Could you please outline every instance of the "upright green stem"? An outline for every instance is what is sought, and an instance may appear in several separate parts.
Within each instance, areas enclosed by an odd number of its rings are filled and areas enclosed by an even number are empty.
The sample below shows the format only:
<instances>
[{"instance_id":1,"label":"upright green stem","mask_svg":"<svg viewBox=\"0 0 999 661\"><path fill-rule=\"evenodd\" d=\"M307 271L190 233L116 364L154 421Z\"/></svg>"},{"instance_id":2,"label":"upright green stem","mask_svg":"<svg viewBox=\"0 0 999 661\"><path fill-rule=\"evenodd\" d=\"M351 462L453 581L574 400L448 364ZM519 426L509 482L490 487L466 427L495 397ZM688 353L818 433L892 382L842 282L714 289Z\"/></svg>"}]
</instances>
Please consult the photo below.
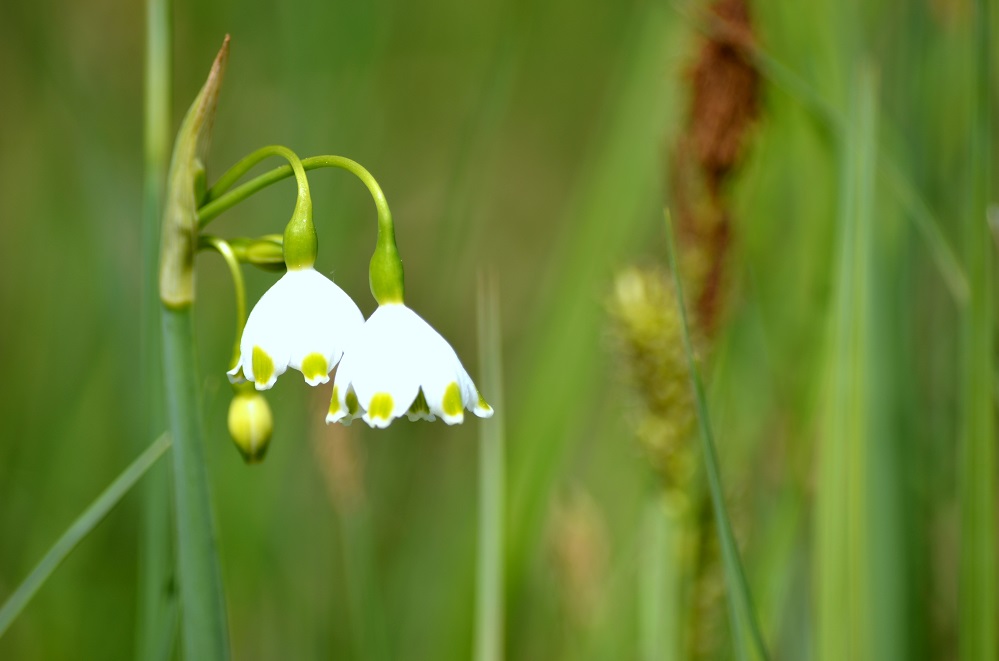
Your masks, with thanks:
<instances>
[{"instance_id":1,"label":"upright green stem","mask_svg":"<svg viewBox=\"0 0 999 661\"><path fill-rule=\"evenodd\" d=\"M173 441L177 547L185 658L223 660L229 657L229 644L225 616L226 611L216 544L203 446L199 401L198 382L195 366L192 306L177 308L163 306L164 367L168 414Z\"/></svg>"},{"instance_id":2,"label":"upright green stem","mask_svg":"<svg viewBox=\"0 0 999 661\"><path fill-rule=\"evenodd\" d=\"M959 588L959 648L962 661L997 658L997 573L996 472L994 374L992 249L986 220L991 172L990 151L992 147L990 119L990 39L991 19L988 0L976 0L973 24L973 86L974 98L970 136L970 198L963 230L965 263L970 285L969 304L962 313L962 431L959 474L959 493L961 505L961 554Z\"/></svg>"},{"instance_id":3,"label":"upright green stem","mask_svg":"<svg viewBox=\"0 0 999 661\"><path fill-rule=\"evenodd\" d=\"M142 240L143 278L140 332L140 362L143 418L141 438L153 437L163 431L162 380L160 348L158 280L160 223L164 201L164 190L170 150L171 42L171 0L146 0L146 39L144 104L144 180L141 236ZM152 468L142 486L143 497L138 556L139 575L138 584L136 658L155 659L170 647L175 633L176 603L172 596L173 557L169 497L170 465L165 462Z\"/></svg>"},{"instance_id":4,"label":"upright green stem","mask_svg":"<svg viewBox=\"0 0 999 661\"><path fill-rule=\"evenodd\" d=\"M644 661L680 661L685 658L684 597L686 575L689 571L686 564L689 519L685 498L657 492L647 505L643 523L640 566L638 577L640 658Z\"/></svg>"}]
</instances>

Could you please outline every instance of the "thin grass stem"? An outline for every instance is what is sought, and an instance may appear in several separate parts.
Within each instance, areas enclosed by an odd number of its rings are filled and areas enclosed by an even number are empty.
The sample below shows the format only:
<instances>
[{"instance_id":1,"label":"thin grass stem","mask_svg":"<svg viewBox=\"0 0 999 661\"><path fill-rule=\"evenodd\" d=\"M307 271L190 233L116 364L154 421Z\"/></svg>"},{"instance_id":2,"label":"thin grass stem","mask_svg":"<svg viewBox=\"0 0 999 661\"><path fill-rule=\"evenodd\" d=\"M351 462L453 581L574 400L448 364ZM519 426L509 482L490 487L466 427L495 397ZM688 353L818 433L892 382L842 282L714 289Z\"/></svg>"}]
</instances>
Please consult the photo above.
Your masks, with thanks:
<instances>
[{"instance_id":1,"label":"thin grass stem","mask_svg":"<svg viewBox=\"0 0 999 661\"><path fill-rule=\"evenodd\" d=\"M166 451L172 445L169 436L165 434L154 442L116 478L67 529L0 608L0 638L6 632L12 623L56 569L83 539L87 537Z\"/></svg>"},{"instance_id":2,"label":"thin grass stem","mask_svg":"<svg viewBox=\"0 0 999 661\"><path fill-rule=\"evenodd\" d=\"M767 661L769 656L742 564L724 497L719 466L705 392L697 365L690 335L671 217L667 210L665 218L669 264L674 278L677 303L680 314L682 335L690 373L691 385L695 399L701 442L705 463L705 470L721 547L728 589L727 591L732 621L734 646L740 658L744 655L743 641L739 633L741 627L740 618L744 618L749 630L752 647L758 659Z\"/></svg>"}]
</instances>

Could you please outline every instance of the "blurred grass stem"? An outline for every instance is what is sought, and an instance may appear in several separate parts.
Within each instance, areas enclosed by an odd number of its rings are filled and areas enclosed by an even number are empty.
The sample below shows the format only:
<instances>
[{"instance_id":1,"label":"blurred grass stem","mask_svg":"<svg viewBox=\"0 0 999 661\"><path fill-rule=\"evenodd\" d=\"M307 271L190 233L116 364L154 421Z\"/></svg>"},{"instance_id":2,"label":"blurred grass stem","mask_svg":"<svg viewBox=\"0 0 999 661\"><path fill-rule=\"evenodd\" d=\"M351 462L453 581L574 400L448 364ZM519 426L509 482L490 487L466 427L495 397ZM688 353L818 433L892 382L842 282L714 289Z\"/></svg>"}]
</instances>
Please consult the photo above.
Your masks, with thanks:
<instances>
[{"instance_id":1,"label":"blurred grass stem","mask_svg":"<svg viewBox=\"0 0 999 661\"><path fill-rule=\"evenodd\" d=\"M744 641L741 633L743 617L749 629L752 646L758 659L767 661L769 657L742 564L725 502L716 450L706 397L692 346L671 216L667 210L665 218L669 264L674 278L677 303L680 313L683 341L689 367L691 384L694 394L707 480L723 557L733 633L733 644L738 658L745 658Z\"/></svg>"},{"instance_id":2,"label":"blurred grass stem","mask_svg":"<svg viewBox=\"0 0 999 661\"><path fill-rule=\"evenodd\" d=\"M492 419L479 425L479 486L478 539L476 586L476 614L474 660L479 661L501 661L504 657L503 547L505 459L501 333L498 287L494 275L480 277L478 299L479 363L484 392L488 393L495 412Z\"/></svg>"},{"instance_id":3,"label":"blurred grass stem","mask_svg":"<svg viewBox=\"0 0 999 661\"><path fill-rule=\"evenodd\" d=\"M141 227L142 277L140 340L141 404L143 415L138 438L152 438L164 429L158 285L160 224L162 215L166 175L170 154L171 120L170 116L171 78L172 5L170 0L146 0L146 42L144 88L144 179ZM172 595L173 560L170 512L170 470L168 462L152 468L142 487L143 496L139 523L136 658L159 659L163 649L172 647L176 624L176 602Z\"/></svg>"},{"instance_id":4,"label":"blurred grass stem","mask_svg":"<svg viewBox=\"0 0 999 661\"><path fill-rule=\"evenodd\" d=\"M685 546L687 539L688 518L685 506L677 499L670 499L658 491L647 505L644 517L643 542L640 547L641 555L640 570L637 574L639 605L639 628L641 659L645 661L683 661L686 641L683 625L686 621L684 602L685 581L687 572Z\"/></svg>"},{"instance_id":5,"label":"blurred grass stem","mask_svg":"<svg viewBox=\"0 0 999 661\"><path fill-rule=\"evenodd\" d=\"M991 245L987 220L991 175L990 151L992 147L990 119L990 41L991 17L987 0L977 0L974 4L972 51L973 97L969 138L971 183L963 231L964 258L970 284L970 300L961 318L962 373L961 422L962 426L958 481L961 515L959 589L959 651L962 661L997 658L997 572L996 471L994 383L994 301Z\"/></svg>"},{"instance_id":6,"label":"blurred grass stem","mask_svg":"<svg viewBox=\"0 0 999 661\"><path fill-rule=\"evenodd\" d=\"M818 603L817 649L819 661L870 658L869 594L868 490L867 455L874 440L871 430L873 379L870 364L873 327L871 294L873 203L872 183L876 156L876 99L874 74L868 69L861 70L858 98L851 104L852 130L842 136L836 288L827 368L829 373L828 400L819 449L819 487L816 504L818 521L816 551Z\"/></svg>"}]
</instances>

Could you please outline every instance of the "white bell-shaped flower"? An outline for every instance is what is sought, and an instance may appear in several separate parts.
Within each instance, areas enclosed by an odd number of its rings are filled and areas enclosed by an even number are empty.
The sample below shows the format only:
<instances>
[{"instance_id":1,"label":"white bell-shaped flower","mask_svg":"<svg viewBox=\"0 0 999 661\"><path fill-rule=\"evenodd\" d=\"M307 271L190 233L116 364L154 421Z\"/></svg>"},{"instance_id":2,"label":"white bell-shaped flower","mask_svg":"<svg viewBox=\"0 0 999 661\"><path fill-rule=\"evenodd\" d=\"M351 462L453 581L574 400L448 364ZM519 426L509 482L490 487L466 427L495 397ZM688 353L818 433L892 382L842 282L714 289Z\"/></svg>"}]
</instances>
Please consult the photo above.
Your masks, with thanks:
<instances>
[{"instance_id":1,"label":"white bell-shaped flower","mask_svg":"<svg viewBox=\"0 0 999 661\"><path fill-rule=\"evenodd\" d=\"M288 270L260 299L251 311L240 340L240 359L228 373L232 381L238 381L241 374L259 390L268 390L289 366L301 372L309 386L329 382L329 374L342 356L344 346L363 325L363 315L349 296L328 278L310 267Z\"/></svg>"},{"instance_id":2,"label":"white bell-shaped flower","mask_svg":"<svg viewBox=\"0 0 999 661\"><path fill-rule=\"evenodd\" d=\"M450 344L422 318L402 303L388 303L379 306L347 347L336 374L327 423L338 421L347 424L359 416L372 427L385 428L396 418L406 413L410 420L424 419L432 421L440 416L448 425L462 422L466 408L480 417L490 417L494 411L481 396Z\"/></svg>"}]
</instances>

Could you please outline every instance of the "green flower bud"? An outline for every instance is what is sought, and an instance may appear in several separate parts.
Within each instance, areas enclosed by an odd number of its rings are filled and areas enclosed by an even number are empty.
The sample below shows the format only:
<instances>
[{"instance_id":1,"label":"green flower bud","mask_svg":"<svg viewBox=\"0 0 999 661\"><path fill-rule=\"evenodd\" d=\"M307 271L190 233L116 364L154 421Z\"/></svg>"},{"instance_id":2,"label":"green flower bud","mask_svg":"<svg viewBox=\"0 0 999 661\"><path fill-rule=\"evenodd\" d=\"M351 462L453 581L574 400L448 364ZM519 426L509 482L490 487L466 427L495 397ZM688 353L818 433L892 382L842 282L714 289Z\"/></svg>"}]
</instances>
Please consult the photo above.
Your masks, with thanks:
<instances>
[{"instance_id":1,"label":"green flower bud","mask_svg":"<svg viewBox=\"0 0 999 661\"><path fill-rule=\"evenodd\" d=\"M269 235L264 237L254 238L241 238L228 240L234 253L240 262L247 263L262 269L270 271L284 271L286 267L284 258L283 245L283 239L281 235Z\"/></svg>"},{"instance_id":2,"label":"green flower bud","mask_svg":"<svg viewBox=\"0 0 999 661\"><path fill-rule=\"evenodd\" d=\"M228 428L233 441L247 463L256 463L262 460L267 451L273 428L273 417L269 405L263 395L253 390L241 390L234 397L228 410Z\"/></svg>"}]
</instances>

